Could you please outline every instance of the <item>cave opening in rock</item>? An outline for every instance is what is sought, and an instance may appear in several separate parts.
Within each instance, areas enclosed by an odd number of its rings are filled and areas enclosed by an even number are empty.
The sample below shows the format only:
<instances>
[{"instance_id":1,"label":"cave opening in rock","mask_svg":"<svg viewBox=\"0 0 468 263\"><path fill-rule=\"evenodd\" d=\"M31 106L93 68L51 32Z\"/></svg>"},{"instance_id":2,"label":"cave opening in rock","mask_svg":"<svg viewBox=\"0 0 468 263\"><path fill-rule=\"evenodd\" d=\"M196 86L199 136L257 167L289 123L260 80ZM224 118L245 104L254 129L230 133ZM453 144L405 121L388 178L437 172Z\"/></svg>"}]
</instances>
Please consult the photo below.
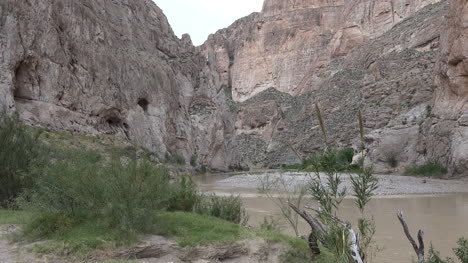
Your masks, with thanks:
<instances>
[{"instance_id":1,"label":"cave opening in rock","mask_svg":"<svg viewBox=\"0 0 468 263\"><path fill-rule=\"evenodd\" d=\"M138 100L138 104L146 113L148 110L149 103L147 99L142 98Z\"/></svg>"},{"instance_id":2,"label":"cave opening in rock","mask_svg":"<svg viewBox=\"0 0 468 263\"><path fill-rule=\"evenodd\" d=\"M111 126L120 126L122 124L122 120L119 118L115 116L108 116L106 119L106 123L110 125Z\"/></svg>"}]
</instances>

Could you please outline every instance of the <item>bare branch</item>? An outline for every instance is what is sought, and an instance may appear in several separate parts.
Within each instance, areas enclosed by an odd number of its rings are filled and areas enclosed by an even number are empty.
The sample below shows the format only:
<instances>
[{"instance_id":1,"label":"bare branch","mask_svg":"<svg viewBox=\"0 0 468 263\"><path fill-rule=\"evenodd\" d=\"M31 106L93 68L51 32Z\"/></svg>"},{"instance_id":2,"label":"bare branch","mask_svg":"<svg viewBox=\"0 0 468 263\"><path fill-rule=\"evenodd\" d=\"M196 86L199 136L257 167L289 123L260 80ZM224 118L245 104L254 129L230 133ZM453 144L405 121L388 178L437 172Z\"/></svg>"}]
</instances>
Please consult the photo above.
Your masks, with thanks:
<instances>
[{"instance_id":1,"label":"bare branch","mask_svg":"<svg viewBox=\"0 0 468 263\"><path fill-rule=\"evenodd\" d=\"M421 230L418 231L418 236L419 246L417 245L415 241L411 235L407 224L405 220L404 219L403 213L401 210L397 212L397 216L403 228L405 234L407 238L413 247L414 250L418 257L418 263L425 263L424 252L424 243L423 238L424 232Z\"/></svg>"},{"instance_id":2,"label":"bare branch","mask_svg":"<svg viewBox=\"0 0 468 263\"><path fill-rule=\"evenodd\" d=\"M328 233L323 230L325 230L321 223L319 223L317 219L316 219L305 211L302 211L293 204L292 203L288 203L291 208L309 224L311 228L311 233L309 236L309 246L314 254L318 255L319 253L320 255L320 250L318 244L318 242L319 238L322 243L324 242L323 237Z\"/></svg>"}]
</instances>

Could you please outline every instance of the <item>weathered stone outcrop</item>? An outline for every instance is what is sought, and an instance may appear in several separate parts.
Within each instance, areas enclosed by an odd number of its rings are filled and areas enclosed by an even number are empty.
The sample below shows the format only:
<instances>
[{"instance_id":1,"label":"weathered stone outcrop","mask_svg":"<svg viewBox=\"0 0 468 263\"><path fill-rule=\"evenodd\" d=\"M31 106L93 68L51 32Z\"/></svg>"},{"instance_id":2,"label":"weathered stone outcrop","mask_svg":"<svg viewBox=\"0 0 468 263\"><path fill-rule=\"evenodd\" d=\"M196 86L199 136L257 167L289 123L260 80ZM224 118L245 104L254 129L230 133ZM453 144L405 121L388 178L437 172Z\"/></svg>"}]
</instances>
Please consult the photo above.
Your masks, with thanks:
<instances>
[{"instance_id":1,"label":"weathered stone outcrop","mask_svg":"<svg viewBox=\"0 0 468 263\"><path fill-rule=\"evenodd\" d=\"M450 2L450 8L446 23L446 29L441 39L441 54L437 69L436 82L437 86L432 118L425 123L423 132L424 136L420 143L427 153L427 157L430 162L435 162L445 164L449 169L451 174L468 176L468 2L465 0L454 0Z\"/></svg>"},{"instance_id":2,"label":"weathered stone outcrop","mask_svg":"<svg viewBox=\"0 0 468 263\"><path fill-rule=\"evenodd\" d=\"M150 0L123 0L119 1L103 0L31 0L25 1L5 0L0 2L0 103L10 109L17 108L25 122L46 127L93 134L108 133L125 137L158 153L162 157L166 152L182 155L187 159L194 154L202 155L207 164L218 169L226 169L230 158L225 147L229 141L228 133L234 129L223 129L229 126L229 117L224 114L226 106L223 92L219 95L215 88L219 86L212 74L200 71L207 62L195 49L188 35L179 40L172 31L162 11ZM209 120L209 124L204 125L204 120ZM202 83L203 79L210 83Z\"/></svg>"}]
</instances>

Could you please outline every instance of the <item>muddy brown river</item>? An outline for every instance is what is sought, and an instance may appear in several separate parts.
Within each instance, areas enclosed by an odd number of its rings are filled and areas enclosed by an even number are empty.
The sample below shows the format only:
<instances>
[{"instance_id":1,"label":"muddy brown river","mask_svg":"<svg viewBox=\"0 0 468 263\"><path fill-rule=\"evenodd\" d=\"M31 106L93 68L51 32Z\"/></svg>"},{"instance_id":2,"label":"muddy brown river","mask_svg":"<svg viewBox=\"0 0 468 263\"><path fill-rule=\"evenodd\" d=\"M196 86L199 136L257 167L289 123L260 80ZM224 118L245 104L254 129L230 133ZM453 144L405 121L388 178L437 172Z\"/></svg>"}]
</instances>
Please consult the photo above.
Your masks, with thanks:
<instances>
[{"instance_id":1,"label":"muddy brown river","mask_svg":"<svg viewBox=\"0 0 468 263\"><path fill-rule=\"evenodd\" d=\"M403 211L411 232L415 236L419 228L424 229L426 245L429 248L430 241L443 257L449 256L455 258L451 248L456 247L456 242L459 237L468 237L468 193L460 193L458 194L378 196L372 200L366 209L368 214L372 214L376 224L376 230L375 239L381 250L372 262L379 263L411 262L416 258L413 250L409 242L405 237L396 215L397 210ZM201 191L212 192L223 195L240 195L249 216L249 226L259 226L263 221L265 216L279 215L279 210L271 200L258 194L255 189L240 189L234 187L230 189L224 185L219 187L220 183L229 176L208 176L196 178ZM340 209L340 218L354 223L360 215L355 207L352 198L346 198ZM300 229L301 235L307 235L309 230L308 225L301 220ZM293 235L294 231L284 223L284 233Z\"/></svg>"}]
</instances>

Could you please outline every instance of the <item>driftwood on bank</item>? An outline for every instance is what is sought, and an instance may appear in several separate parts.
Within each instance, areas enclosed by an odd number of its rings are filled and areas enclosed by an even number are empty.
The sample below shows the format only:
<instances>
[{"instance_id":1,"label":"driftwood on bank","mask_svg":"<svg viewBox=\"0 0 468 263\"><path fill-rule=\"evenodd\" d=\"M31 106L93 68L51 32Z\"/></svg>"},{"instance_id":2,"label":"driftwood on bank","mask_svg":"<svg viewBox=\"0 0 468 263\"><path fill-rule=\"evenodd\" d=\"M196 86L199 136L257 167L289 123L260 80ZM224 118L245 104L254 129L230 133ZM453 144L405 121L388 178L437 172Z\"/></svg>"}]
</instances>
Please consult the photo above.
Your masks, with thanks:
<instances>
[{"instance_id":1,"label":"driftwood on bank","mask_svg":"<svg viewBox=\"0 0 468 263\"><path fill-rule=\"evenodd\" d=\"M331 218L348 230L351 240L351 245L350 247L351 255L356 263L364 263L364 261L360 253L359 238L359 233L355 233L351 226L337 217L332 215L330 215ZM316 213L320 213L320 210L314 208L309 206L306 206L306 208L315 211Z\"/></svg>"},{"instance_id":2,"label":"driftwood on bank","mask_svg":"<svg viewBox=\"0 0 468 263\"><path fill-rule=\"evenodd\" d=\"M309 224L311 228L311 232L308 239L309 246L313 254L316 255L320 254L319 241L323 243L324 242L323 237L327 234L326 230L322 224L315 218L314 217L303 210L302 211L293 204L292 203L288 203L291 208Z\"/></svg>"},{"instance_id":3,"label":"driftwood on bank","mask_svg":"<svg viewBox=\"0 0 468 263\"><path fill-rule=\"evenodd\" d=\"M308 213L304 210L301 210L289 202L289 206L310 225L311 229L311 233L309 236L309 246L314 254L320 254L320 250L318 244L319 241L323 243L324 241L324 237L329 234L325 227L319 220ZM350 249L353 260L357 263L365 263L362 259L360 254L359 241L359 234L355 233L353 229L347 224L343 221L337 217L331 216L331 218L348 230L349 234L351 238L351 244ZM316 213L320 213L320 211L309 206L305 207L316 212Z\"/></svg>"},{"instance_id":4,"label":"driftwood on bank","mask_svg":"<svg viewBox=\"0 0 468 263\"><path fill-rule=\"evenodd\" d=\"M421 230L418 231L418 237L419 247L418 245L411 235L407 224L403 216L403 212L401 211L397 211L397 216L399 220L402 225L404 232L407 238L413 247L416 254L418 258L418 263L425 263L425 261L424 250L425 250L423 237L425 233Z\"/></svg>"}]
</instances>

